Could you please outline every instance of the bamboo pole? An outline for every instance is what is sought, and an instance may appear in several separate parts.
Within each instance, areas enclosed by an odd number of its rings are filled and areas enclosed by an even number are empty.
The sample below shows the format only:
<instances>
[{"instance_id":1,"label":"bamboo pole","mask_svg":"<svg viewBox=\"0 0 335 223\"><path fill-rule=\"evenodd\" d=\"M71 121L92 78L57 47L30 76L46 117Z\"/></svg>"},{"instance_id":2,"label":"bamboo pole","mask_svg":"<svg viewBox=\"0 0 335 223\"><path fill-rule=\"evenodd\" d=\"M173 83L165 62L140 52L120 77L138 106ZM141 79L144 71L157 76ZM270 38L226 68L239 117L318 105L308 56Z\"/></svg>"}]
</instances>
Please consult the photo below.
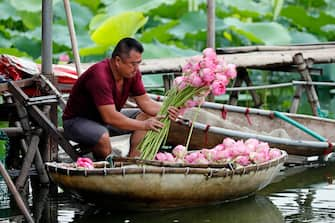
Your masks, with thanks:
<instances>
[{"instance_id":1,"label":"bamboo pole","mask_svg":"<svg viewBox=\"0 0 335 223\"><path fill-rule=\"evenodd\" d=\"M324 43L306 44L300 44L285 46L262 46L264 45L256 46L251 46L233 47L221 48L217 49L218 54L224 54L245 53L255 52L266 51L288 51L303 50L307 50L324 49L335 48L335 42L328 42Z\"/></svg>"},{"instance_id":2,"label":"bamboo pole","mask_svg":"<svg viewBox=\"0 0 335 223\"><path fill-rule=\"evenodd\" d=\"M298 85L296 88L295 93L293 97L293 99L290 109L290 113L297 113L298 107L299 107L300 99L302 94L303 88L301 85Z\"/></svg>"},{"instance_id":3,"label":"bamboo pole","mask_svg":"<svg viewBox=\"0 0 335 223\"><path fill-rule=\"evenodd\" d=\"M74 58L76 69L78 76L81 74L80 58L79 55L77 43L75 31L73 20L70 3L69 0L63 0L67 19L68 27L69 30L72 47L72 50Z\"/></svg>"},{"instance_id":4,"label":"bamboo pole","mask_svg":"<svg viewBox=\"0 0 335 223\"><path fill-rule=\"evenodd\" d=\"M215 43L215 0L207 0L207 47L215 49L216 48Z\"/></svg>"},{"instance_id":5,"label":"bamboo pole","mask_svg":"<svg viewBox=\"0 0 335 223\"><path fill-rule=\"evenodd\" d=\"M308 82L311 82L312 80L302 54L301 53L297 53L293 58L294 63L298 66L298 70L302 77L302 79ZM313 114L317 116L318 114L318 108L320 108L320 104L319 103L317 94L315 89L313 85L307 85L309 86L305 86L306 91L308 99L308 100L310 103L312 108Z\"/></svg>"},{"instance_id":6,"label":"bamboo pole","mask_svg":"<svg viewBox=\"0 0 335 223\"><path fill-rule=\"evenodd\" d=\"M27 208L20 195L16 189L10 177L6 171L2 163L0 161L0 172L4 179L7 185L7 186L11 192L19 208L26 219L28 223L33 223L34 221L29 212Z\"/></svg>"}]
</instances>

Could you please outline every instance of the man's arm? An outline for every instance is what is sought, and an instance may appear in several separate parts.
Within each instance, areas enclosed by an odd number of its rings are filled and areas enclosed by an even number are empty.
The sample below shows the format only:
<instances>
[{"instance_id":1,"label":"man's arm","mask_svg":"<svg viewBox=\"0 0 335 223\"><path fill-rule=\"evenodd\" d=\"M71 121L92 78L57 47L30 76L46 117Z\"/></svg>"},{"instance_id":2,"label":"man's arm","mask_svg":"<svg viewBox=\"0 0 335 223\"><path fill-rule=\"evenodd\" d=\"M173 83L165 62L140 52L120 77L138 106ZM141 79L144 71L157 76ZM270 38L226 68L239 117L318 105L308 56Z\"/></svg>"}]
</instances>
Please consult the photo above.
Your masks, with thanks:
<instances>
[{"instance_id":1,"label":"man's arm","mask_svg":"<svg viewBox=\"0 0 335 223\"><path fill-rule=\"evenodd\" d=\"M153 100L146 94L143 95L134 97L136 103L143 112L151 116L156 116L160 110L161 104Z\"/></svg>"},{"instance_id":2,"label":"man's arm","mask_svg":"<svg viewBox=\"0 0 335 223\"><path fill-rule=\"evenodd\" d=\"M163 127L163 123L161 123L158 119L160 118L151 118L143 121L129 118L116 110L115 105L109 104L111 105L107 105L99 106L98 109L104 122L108 124L116 127L121 129L132 130L152 130L157 131L161 128Z\"/></svg>"},{"instance_id":3,"label":"man's arm","mask_svg":"<svg viewBox=\"0 0 335 223\"><path fill-rule=\"evenodd\" d=\"M152 116L156 116L160 110L161 106L161 104L153 100L146 94L140 96L138 96L134 98L137 104L143 112ZM179 109L175 107L171 106L168 109L168 115L170 119L174 121L178 118L179 114Z\"/></svg>"}]
</instances>

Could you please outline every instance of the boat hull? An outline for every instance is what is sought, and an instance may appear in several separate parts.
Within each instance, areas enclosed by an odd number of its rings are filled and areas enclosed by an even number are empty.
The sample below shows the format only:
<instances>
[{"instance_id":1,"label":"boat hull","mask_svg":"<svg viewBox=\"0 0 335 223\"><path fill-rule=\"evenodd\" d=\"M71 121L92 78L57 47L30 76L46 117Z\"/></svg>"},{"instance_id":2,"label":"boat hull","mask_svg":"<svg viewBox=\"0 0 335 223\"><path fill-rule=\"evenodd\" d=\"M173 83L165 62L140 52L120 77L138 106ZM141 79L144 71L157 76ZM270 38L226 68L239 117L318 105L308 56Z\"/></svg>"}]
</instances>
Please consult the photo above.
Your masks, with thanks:
<instances>
[{"instance_id":1,"label":"boat hull","mask_svg":"<svg viewBox=\"0 0 335 223\"><path fill-rule=\"evenodd\" d=\"M87 170L62 167L55 163L47 163L47 168L52 180L58 184L63 188L72 192L89 201L115 209L147 210L170 209L199 206L204 205L224 202L242 198L249 196L268 185L280 170L287 156L284 151L284 155L278 159L258 166L254 165L243 168L232 169L226 168L215 168L171 167L139 166L135 165L117 168L103 168L91 170Z\"/></svg>"},{"instance_id":2,"label":"boat hull","mask_svg":"<svg viewBox=\"0 0 335 223\"><path fill-rule=\"evenodd\" d=\"M269 143L270 147L285 150L288 154L304 156L318 156L323 155L330 151L334 150L335 144L335 134L332 133L335 126L335 120L328 119L305 115L293 114L285 113L286 116L298 122L307 128L325 137L328 141L322 142L296 127L291 124L273 116L270 111L258 109L251 109L235 106L231 106L213 103L204 103L203 107L197 117L192 134L189 148L195 149L210 148L222 142L224 138L229 137L233 138L237 140L241 139L246 140L250 138L255 138ZM183 121L176 123L172 122L167 143L173 146L180 144L185 145L190 131L190 123ZM184 115L185 120L192 120L193 116L196 111L192 110ZM225 114L222 113L224 107ZM213 107L207 105L214 105Z\"/></svg>"}]
</instances>

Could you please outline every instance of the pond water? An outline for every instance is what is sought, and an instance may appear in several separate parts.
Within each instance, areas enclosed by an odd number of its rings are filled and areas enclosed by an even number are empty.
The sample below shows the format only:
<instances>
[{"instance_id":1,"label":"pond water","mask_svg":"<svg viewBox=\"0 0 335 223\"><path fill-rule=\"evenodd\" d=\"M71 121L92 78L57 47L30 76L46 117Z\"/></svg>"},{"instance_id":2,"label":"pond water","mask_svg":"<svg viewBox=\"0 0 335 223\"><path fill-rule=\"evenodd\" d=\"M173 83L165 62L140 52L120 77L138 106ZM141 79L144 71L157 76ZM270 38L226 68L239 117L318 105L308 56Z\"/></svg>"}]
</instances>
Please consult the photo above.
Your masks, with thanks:
<instances>
[{"instance_id":1,"label":"pond water","mask_svg":"<svg viewBox=\"0 0 335 223\"><path fill-rule=\"evenodd\" d=\"M35 222L57 223L78 222L87 223L100 222L98 223L110 222L131 223L129 222L148 223L152 222L169 223L176 223L180 222L195 223L235 223L239 222L244 223L270 223L285 222L300 223L311 222L326 223L335 222L335 183L333 179L335 175L335 164L330 164L323 166L294 167L288 168L281 172L279 176L275 178L274 182L255 195L248 198L232 202L195 208L167 211L145 212L114 212L110 210L102 209L81 202L58 188L58 193L52 193L46 188L40 188L34 192L30 192L27 197L27 201L33 214L38 220ZM0 180L0 222L25 222L23 217L8 196L7 188L2 180Z\"/></svg>"}]
</instances>

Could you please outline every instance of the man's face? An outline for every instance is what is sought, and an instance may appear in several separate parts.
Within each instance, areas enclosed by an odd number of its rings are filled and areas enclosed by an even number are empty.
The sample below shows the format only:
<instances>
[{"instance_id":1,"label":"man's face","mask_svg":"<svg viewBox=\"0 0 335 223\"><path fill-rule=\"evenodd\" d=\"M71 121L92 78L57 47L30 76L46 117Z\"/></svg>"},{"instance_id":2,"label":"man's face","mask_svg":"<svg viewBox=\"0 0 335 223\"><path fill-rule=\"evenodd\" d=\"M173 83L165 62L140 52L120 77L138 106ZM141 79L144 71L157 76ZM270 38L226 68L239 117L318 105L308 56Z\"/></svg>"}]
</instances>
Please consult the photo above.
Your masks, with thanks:
<instances>
[{"instance_id":1,"label":"man's face","mask_svg":"<svg viewBox=\"0 0 335 223\"><path fill-rule=\"evenodd\" d=\"M125 58L118 57L119 67L118 65L119 73L125 78L131 78L135 76L137 71L138 71L140 63L141 63L142 59L141 53L138 52L134 50L131 50L129 54L129 57L125 57Z\"/></svg>"}]
</instances>

